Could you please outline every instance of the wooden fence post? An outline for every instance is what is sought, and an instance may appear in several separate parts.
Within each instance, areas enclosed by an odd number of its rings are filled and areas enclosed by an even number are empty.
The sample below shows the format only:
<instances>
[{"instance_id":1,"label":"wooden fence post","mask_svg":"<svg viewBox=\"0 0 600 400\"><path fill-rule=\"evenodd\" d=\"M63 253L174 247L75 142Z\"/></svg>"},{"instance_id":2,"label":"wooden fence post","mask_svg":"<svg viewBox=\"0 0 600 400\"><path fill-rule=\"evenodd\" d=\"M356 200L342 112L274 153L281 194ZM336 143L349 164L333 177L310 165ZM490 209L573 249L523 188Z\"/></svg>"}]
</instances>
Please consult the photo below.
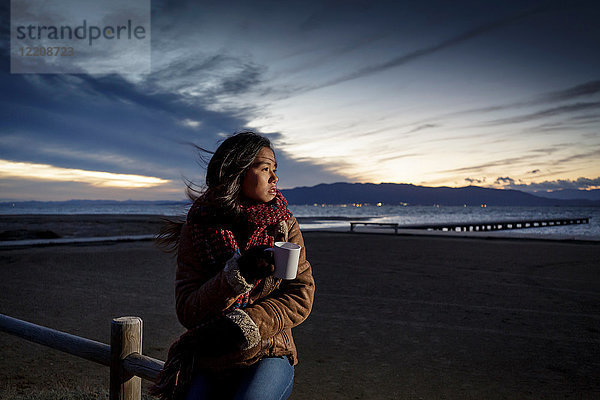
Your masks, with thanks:
<instances>
[{"instance_id":1,"label":"wooden fence post","mask_svg":"<svg viewBox=\"0 0 600 400\"><path fill-rule=\"evenodd\" d=\"M122 317L113 319L111 324L110 363L110 387L109 396L110 400L141 400L141 378L132 375L126 372L123 367L123 360L129 355L133 353L142 354L142 320L138 317Z\"/></svg>"}]
</instances>

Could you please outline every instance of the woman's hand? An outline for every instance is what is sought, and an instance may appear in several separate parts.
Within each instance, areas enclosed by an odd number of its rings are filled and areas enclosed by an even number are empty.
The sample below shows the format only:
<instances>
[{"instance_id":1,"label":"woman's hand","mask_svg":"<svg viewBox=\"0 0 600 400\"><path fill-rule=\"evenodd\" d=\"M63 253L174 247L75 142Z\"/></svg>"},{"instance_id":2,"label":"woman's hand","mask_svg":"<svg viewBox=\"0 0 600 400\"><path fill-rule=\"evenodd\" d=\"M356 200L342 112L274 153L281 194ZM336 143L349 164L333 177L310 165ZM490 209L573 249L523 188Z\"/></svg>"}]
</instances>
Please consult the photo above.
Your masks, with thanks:
<instances>
[{"instance_id":1,"label":"woman's hand","mask_svg":"<svg viewBox=\"0 0 600 400\"><path fill-rule=\"evenodd\" d=\"M235 309L222 316L215 317L211 320L201 325L195 329L195 337L201 344L195 347L206 355L215 356L220 356L246 349L256 346L260 341L260 334L256 325L248 315L242 309Z\"/></svg>"},{"instance_id":2,"label":"woman's hand","mask_svg":"<svg viewBox=\"0 0 600 400\"><path fill-rule=\"evenodd\" d=\"M273 274L275 269L273 252L265 250L270 246L260 245L262 246L256 246L249 249L238 258L237 262L242 276L248 282L254 282L259 279L263 279Z\"/></svg>"},{"instance_id":3,"label":"woman's hand","mask_svg":"<svg viewBox=\"0 0 600 400\"><path fill-rule=\"evenodd\" d=\"M246 342L244 334L239 326L229 318L222 316L214 319L208 323L196 329L196 338L203 343L196 349L201 349L201 353L212 356L219 356L240 350Z\"/></svg>"}]
</instances>

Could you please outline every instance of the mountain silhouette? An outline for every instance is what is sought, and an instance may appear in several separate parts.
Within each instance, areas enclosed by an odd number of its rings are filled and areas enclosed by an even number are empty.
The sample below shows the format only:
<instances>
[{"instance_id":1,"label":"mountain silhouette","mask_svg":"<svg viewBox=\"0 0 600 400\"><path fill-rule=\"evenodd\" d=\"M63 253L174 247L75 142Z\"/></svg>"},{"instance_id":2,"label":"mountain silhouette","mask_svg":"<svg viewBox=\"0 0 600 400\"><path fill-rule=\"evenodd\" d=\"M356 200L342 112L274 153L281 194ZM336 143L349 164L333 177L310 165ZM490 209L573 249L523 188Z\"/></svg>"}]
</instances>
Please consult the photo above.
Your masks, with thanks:
<instances>
[{"instance_id":1,"label":"mountain silhouette","mask_svg":"<svg viewBox=\"0 0 600 400\"><path fill-rule=\"evenodd\" d=\"M600 206L600 202L580 199L570 200L544 198L516 190L495 189L472 186L455 188L449 187L428 187L409 184L383 183L379 184L367 183L341 183L321 184L310 187L301 187L281 190L289 204L341 204L364 203L401 204L416 205L479 206L483 204L490 206Z\"/></svg>"}]
</instances>

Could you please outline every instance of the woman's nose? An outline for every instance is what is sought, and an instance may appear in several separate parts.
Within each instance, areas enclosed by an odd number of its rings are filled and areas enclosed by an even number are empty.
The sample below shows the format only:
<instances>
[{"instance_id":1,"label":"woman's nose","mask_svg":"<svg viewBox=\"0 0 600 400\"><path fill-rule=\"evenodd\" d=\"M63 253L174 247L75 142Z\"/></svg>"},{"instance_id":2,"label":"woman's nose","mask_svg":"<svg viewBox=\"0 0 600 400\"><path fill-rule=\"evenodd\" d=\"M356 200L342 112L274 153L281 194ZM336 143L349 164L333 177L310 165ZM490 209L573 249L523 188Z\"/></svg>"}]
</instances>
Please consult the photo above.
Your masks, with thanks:
<instances>
[{"instance_id":1,"label":"woman's nose","mask_svg":"<svg viewBox=\"0 0 600 400\"><path fill-rule=\"evenodd\" d=\"M279 179L275 173L276 172L272 172L271 175L270 182L277 183Z\"/></svg>"}]
</instances>

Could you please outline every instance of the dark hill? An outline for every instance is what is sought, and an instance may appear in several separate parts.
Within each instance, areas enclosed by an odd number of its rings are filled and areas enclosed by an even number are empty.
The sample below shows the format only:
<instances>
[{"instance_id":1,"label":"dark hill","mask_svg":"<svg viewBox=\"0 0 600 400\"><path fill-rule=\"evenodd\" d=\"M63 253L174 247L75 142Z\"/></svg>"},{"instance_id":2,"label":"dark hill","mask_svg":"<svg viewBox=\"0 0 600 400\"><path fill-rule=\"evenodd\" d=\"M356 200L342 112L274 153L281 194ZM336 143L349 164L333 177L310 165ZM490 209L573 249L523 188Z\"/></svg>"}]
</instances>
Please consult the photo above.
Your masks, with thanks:
<instances>
[{"instance_id":1,"label":"dark hill","mask_svg":"<svg viewBox=\"0 0 600 400\"><path fill-rule=\"evenodd\" d=\"M547 198L568 200L577 199L583 199L595 201L600 201L600 189L586 190L566 189L547 192L536 192L535 195L541 197Z\"/></svg>"},{"instance_id":2,"label":"dark hill","mask_svg":"<svg viewBox=\"0 0 600 400\"><path fill-rule=\"evenodd\" d=\"M310 187L300 187L282 191L290 204L326 204L375 203L394 204L407 203L411 205L424 205L477 206L484 204L491 206L586 206L600 205L599 202L595 202L583 200L571 200L551 199L535 196L521 191L484 188L475 186L457 188L445 187L428 187L405 184L383 183L379 184L365 183L335 183L333 184L321 184Z\"/></svg>"}]
</instances>

